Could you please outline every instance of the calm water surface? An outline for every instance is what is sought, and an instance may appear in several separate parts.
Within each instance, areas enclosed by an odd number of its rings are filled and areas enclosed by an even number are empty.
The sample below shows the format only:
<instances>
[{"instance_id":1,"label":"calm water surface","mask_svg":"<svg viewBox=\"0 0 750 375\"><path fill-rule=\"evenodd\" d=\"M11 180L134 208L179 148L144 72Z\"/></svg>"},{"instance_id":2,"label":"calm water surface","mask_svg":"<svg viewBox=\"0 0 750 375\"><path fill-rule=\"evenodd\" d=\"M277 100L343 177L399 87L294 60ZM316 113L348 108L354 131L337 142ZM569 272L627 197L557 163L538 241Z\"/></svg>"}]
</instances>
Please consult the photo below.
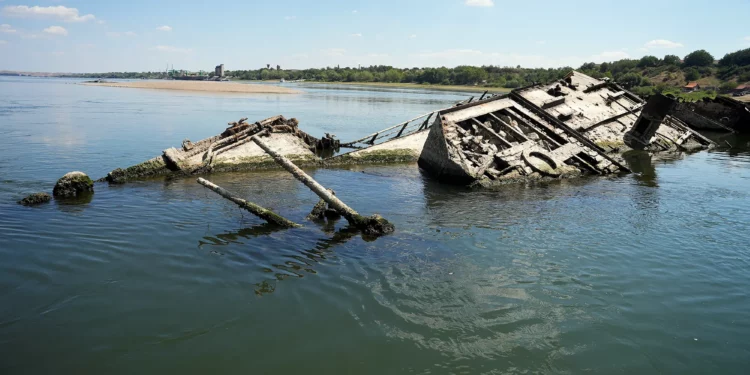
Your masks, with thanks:
<instances>
[{"instance_id":1,"label":"calm water surface","mask_svg":"<svg viewBox=\"0 0 750 375\"><path fill-rule=\"evenodd\" d=\"M473 191L436 184L411 165L309 171L361 213L380 213L396 224L397 233L371 242L346 232L344 222L278 231L188 179L146 181L120 186L98 184L92 201L77 205L55 203L27 209L14 203L28 192L50 191L56 179L71 170L83 170L97 179L112 169L137 163L186 138L195 140L218 133L229 122L245 117L255 120L279 114L300 119L302 128L315 136L330 131L346 141L465 98L469 94L407 90L367 90L348 87L305 87L306 94L289 96L236 96L80 86L65 80L0 78L0 374L207 373L370 373L487 373L701 373L746 374L750 363L750 157L747 139L727 139L734 148L659 159L638 154L628 159L636 173L620 178L591 178L539 186L512 186L496 191ZM318 198L283 171L212 175L211 181L300 222Z\"/></svg>"}]
</instances>

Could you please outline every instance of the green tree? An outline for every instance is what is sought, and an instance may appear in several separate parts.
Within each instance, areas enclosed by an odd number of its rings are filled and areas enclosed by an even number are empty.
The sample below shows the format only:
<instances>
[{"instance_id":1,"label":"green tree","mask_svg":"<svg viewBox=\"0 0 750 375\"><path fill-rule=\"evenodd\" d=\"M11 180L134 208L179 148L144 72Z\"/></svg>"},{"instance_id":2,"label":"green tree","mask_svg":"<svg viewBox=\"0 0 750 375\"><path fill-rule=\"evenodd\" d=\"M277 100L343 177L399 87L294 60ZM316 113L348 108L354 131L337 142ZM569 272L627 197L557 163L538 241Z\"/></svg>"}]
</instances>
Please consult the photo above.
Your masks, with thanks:
<instances>
[{"instance_id":1,"label":"green tree","mask_svg":"<svg viewBox=\"0 0 750 375\"><path fill-rule=\"evenodd\" d=\"M655 67L659 65L659 59L654 56L649 55L642 57L639 61L637 66L641 68L651 67Z\"/></svg>"},{"instance_id":2,"label":"green tree","mask_svg":"<svg viewBox=\"0 0 750 375\"><path fill-rule=\"evenodd\" d=\"M401 82L403 78L403 74L398 70L394 69L390 69L384 73L384 77L383 78L384 82Z\"/></svg>"},{"instance_id":3,"label":"green tree","mask_svg":"<svg viewBox=\"0 0 750 375\"><path fill-rule=\"evenodd\" d=\"M726 54L719 62L719 66L730 66L734 65L739 66L745 66L750 65L750 48Z\"/></svg>"},{"instance_id":4,"label":"green tree","mask_svg":"<svg viewBox=\"0 0 750 375\"><path fill-rule=\"evenodd\" d=\"M663 63L666 65L679 65L681 62L680 58L678 56L674 55L666 55L663 60Z\"/></svg>"},{"instance_id":5,"label":"green tree","mask_svg":"<svg viewBox=\"0 0 750 375\"><path fill-rule=\"evenodd\" d=\"M685 56L684 61L684 65L687 67L705 67L713 65L714 61L714 57L708 52L704 50L697 50Z\"/></svg>"}]
</instances>

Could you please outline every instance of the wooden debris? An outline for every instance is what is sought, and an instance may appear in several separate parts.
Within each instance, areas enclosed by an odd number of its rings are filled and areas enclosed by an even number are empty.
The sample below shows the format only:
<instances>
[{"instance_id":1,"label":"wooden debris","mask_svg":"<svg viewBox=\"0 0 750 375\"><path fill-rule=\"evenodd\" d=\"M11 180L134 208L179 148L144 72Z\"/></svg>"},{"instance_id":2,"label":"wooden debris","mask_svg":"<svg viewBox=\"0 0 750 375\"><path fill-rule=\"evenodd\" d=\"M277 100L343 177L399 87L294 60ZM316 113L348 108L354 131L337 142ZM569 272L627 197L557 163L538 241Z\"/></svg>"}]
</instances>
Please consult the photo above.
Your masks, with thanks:
<instances>
[{"instance_id":1,"label":"wooden debris","mask_svg":"<svg viewBox=\"0 0 750 375\"><path fill-rule=\"evenodd\" d=\"M240 207L248 211L266 221L270 223L289 228L298 227L302 226L285 218L271 211L256 204L235 196L228 191L202 178L198 178L196 182L213 191L223 197L235 203Z\"/></svg>"},{"instance_id":2,"label":"wooden debris","mask_svg":"<svg viewBox=\"0 0 750 375\"><path fill-rule=\"evenodd\" d=\"M252 140L267 153L281 166L289 172L297 179L309 188L322 199L332 208L342 214L351 225L361 230L366 234L373 235L382 235L394 232L394 226L384 218L376 214L369 217L362 216L330 192L288 159L273 150L264 142L259 138L265 131L252 136Z\"/></svg>"}]
</instances>

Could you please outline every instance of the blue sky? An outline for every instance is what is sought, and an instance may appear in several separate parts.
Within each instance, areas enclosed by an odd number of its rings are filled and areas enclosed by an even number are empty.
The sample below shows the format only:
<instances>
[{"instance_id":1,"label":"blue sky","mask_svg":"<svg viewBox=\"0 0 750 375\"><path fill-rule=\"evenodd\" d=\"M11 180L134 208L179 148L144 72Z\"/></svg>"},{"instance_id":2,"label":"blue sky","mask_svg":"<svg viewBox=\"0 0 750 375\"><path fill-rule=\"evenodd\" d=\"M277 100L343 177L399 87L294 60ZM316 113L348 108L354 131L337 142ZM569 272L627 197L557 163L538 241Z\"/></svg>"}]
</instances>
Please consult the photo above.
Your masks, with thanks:
<instances>
[{"instance_id":1,"label":"blue sky","mask_svg":"<svg viewBox=\"0 0 750 375\"><path fill-rule=\"evenodd\" d=\"M290 68L383 64L401 67L454 66L463 64L538 67L578 66L587 61L601 62L652 54L660 57L666 54L684 55L695 49L706 49L718 58L728 52L750 47L750 0L724 0L720 2L656 0L607 1L475 0L389 0L367 1L322 0L318 1L282 0L251 1L229 0L208 2L141 0L119 1L39 1L31 3L0 0L0 69L58 72L153 71L165 69L168 63L177 68L193 70L212 70L215 65L224 63L227 69L255 69L270 64Z\"/></svg>"}]
</instances>

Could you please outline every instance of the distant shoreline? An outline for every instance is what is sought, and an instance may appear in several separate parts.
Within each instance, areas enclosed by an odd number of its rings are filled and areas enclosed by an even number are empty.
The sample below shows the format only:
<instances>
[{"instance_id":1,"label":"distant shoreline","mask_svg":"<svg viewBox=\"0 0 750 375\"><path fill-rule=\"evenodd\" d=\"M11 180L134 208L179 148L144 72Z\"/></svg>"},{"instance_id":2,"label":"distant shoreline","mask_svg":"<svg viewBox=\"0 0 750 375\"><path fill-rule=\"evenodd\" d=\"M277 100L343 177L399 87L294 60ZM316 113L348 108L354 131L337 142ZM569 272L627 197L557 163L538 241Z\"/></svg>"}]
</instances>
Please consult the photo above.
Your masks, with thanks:
<instances>
[{"instance_id":1,"label":"distant shoreline","mask_svg":"<svg viewBox=\"0 0 750 375\"><path fill-rule=\"evenodd\" d=\"M299 84L317 84L340 85L363 86L395 88L408 88L428 90L453 91L474 92L482 92L487 91L491 93L506 93L511 91L511 89L496 87L470 86L464 85L441 85L410 83L397 83L375 82L334 82L312 81L304 81ZM266 83L271 82L279 82L276 80L268 80L264 81L250 80L240 82L262 82ZM291 84L294 82L288 82Z\"/></svg>"},{"instance_id":2,"label":"distant shoreline","mask_svg":"<svg viewBox=\"0 0 750 375\"><path fill-rule=\"evenodd\" d=\"M162 80L154 80L152 81L116 82L103 82L99 83L93 82L89 82L81 83L81 85L92 86L131 88L167 90L208 92L225 93L275 94L298 94L302 91L284 87L265 85L222 82L198 81Z\"/></svg>"}]
</instances>

